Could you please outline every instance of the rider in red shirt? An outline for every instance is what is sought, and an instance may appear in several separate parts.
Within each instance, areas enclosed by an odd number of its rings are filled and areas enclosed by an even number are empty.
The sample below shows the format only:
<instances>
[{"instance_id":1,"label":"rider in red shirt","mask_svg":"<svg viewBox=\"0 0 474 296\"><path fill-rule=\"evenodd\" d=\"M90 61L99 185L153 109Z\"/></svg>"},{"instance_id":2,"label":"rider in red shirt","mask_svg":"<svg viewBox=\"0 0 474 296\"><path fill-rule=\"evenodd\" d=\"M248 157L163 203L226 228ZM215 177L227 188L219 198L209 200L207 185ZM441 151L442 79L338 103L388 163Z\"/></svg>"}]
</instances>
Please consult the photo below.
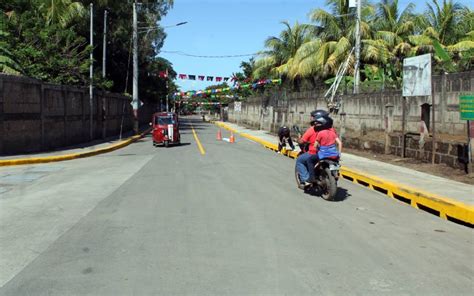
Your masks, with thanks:
<instances>
[{"instance_id":1,"label":"rider in red shirt","mask_svg":"<svg viewBox=\"0 0 474 296\"><path fill-rule=\"evenodd\" d=\"M314 145L315 143L318 132L314 127L314 123L316 122L316 119L322 116L328 116L327 112L323 110L316 110L311 113L311 124L312 126L307 129L303 135L298 141L299 145L305 144L309 144L308 151L304 153L299 155L296 162L296 168L298 172L299 178L302 185L309 185L313 178L314 179L313 173L313 169L315 162L318 158L317 153L317 147Z\"/></svg>"}]
</instances>

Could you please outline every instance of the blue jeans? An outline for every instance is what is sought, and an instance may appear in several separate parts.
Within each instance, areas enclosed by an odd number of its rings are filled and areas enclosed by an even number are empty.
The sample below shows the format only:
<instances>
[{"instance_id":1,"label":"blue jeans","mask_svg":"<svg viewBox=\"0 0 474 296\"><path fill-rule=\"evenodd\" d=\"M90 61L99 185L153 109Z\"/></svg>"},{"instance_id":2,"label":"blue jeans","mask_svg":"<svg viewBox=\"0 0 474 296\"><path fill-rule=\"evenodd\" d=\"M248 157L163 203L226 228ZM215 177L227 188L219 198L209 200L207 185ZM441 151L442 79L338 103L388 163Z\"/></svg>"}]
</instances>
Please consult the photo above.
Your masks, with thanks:
<instances>
[{"instance_id":1,"label":"blue jeans","mask_svg":"<svg viewBox=\"0 0 474 296\"><path fill-rule=\"evenodd\" d=\"M312 155L307 152L303 154L302 154L297 158L296 163L296 168L298 172L300 179L301 182L306 182L310 179L310 174L308 168L308 160L314 155Z\"/></svg>"},{"instance_id":2,"label":"blue jeans","mask_svg":"<svg viewBox=\"0 0 474 296\"><path fill-rule=\"evenodd\" d=\"M318 159L319 161L318 154L313 154L309 156L306 162L309 175L309 181L314 182L315 177L317 177L314 174L314 167L318 161Z\"/></svg>"}]
</instances>

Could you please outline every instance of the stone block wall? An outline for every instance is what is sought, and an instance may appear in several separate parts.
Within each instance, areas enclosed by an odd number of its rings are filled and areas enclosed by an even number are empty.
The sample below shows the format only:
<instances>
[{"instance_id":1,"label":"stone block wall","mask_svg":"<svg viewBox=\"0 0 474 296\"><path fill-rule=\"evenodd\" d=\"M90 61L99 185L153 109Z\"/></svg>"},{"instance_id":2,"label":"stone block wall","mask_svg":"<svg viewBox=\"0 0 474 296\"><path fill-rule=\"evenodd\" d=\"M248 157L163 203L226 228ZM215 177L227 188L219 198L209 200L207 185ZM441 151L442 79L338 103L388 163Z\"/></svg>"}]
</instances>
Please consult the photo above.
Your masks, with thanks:
<instances>
[{"instance_id":1,"label":"stone block wall","mask_svg":"<svg viewBox=\"0 0 474 296\"><path fill-rule=\"evenodd\" d=\"M44 151L87 142L93 140L119 135L121 126L123 122L123 133L131 131L133 127L133 115L130 103L130 98L122 95L99 91L95 91L92 103L93 120L92 124L93 136L90 138L90 110L89 89L50 84L33 79L23 77L0 75L0 155L6 155ZM152 108L145 106L139 113L151 113ZM143 122L149 122L148 118L143 118Z\"/></svg>"},{"instance_id":2,"label":"stone block wall","mask_svg":"<svg viewBox=\"0 0 474 296\"><path fill-rule=\"evenodd\" d=\"M422 105L428 106L429 114L428 129L431 135L433 127L432 116L434 101L435 125L438 145L453 145L446 153L437 150L436 158L437 162L443 162L455 167L458 165L453 155L458 145L464 145L467 141L467 122L460 119L459 108L459 96L466 93L474 93L474 71L452 74L433 77L433 97L414 97L406 98L406 124L405 131L410 134L419 134L422 118ZM391 152L400 156L402 146L393 147L387 143L389 137L401 133L403 118L403 99L401 91L393 90L372 93L354 94L347 94L340 96L342 104L337 114L333 115L336 127L345 139L351 139L349 145L360 146L361 137L367 134L381 133L380 141L366 140L373 143L369 147L386 153ZM228 109L228 117L229 121L255 128L276 132L281 125L296 126L303 128L308 127L310 111L317 109L327 109L327 104L324 98L324 91L318 90L313 91L295 92L277 88L270 91L266 91L259 96L248 98L242 105L241 112L235 112L231 103ZM407 138L406 152L408 156L414 156L418 158L431 159L431 151L427 142L422 150L426 153L410 148L412 140ZM448 144L455 138L455 142Z\"/></svg>"}]
</instances>

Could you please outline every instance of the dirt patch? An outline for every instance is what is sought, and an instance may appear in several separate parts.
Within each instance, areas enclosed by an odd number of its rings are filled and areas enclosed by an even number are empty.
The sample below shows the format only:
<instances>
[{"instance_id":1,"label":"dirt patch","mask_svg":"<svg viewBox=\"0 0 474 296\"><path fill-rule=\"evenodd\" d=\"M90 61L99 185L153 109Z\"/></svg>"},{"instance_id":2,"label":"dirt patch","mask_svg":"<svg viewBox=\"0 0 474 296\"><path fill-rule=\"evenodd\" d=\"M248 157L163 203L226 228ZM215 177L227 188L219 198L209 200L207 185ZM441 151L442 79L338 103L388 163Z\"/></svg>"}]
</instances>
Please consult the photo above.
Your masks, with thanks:
<instances>
[{"instance_id":1,"label":"dirt patch","mask_svg":"<svg viewBox=\"0 0 474 296\"><path fill-rule=\"evenodd\" d=\"M376 160L407 168L433 175L456 181L461 182L467 184L474 185L474 174L468 175L463 171L458 169L452 168L444 164L434 164L423 162L423 161L411 158L400 158L399 156L382 154L370 152L347 148L348 149L344 149L343 153L345 152L370 159Z\"/></svg>"}]
</instances>

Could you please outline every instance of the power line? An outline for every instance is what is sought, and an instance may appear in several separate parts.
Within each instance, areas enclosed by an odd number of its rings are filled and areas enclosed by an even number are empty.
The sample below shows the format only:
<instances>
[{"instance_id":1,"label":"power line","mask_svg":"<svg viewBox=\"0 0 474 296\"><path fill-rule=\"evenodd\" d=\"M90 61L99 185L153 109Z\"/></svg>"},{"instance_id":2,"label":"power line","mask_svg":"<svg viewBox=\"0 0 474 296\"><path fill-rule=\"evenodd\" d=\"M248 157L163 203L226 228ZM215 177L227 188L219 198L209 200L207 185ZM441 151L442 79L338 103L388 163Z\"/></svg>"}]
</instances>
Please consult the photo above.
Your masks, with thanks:
<instances>
[{"instance_id":1,"label":"power line","mask_svg":"<svg viewBox=\"0 0 474 296\"><path fill-rule=\"evenodd\" d=\"M187 53L180 51L164 51L163 49L162 53L167 53L174 54L191 57L202 58L231 58L252 56L256 56L260 54L258 53L247 54L231 55L196 55Z\"/></svg>"}]
</instances>

